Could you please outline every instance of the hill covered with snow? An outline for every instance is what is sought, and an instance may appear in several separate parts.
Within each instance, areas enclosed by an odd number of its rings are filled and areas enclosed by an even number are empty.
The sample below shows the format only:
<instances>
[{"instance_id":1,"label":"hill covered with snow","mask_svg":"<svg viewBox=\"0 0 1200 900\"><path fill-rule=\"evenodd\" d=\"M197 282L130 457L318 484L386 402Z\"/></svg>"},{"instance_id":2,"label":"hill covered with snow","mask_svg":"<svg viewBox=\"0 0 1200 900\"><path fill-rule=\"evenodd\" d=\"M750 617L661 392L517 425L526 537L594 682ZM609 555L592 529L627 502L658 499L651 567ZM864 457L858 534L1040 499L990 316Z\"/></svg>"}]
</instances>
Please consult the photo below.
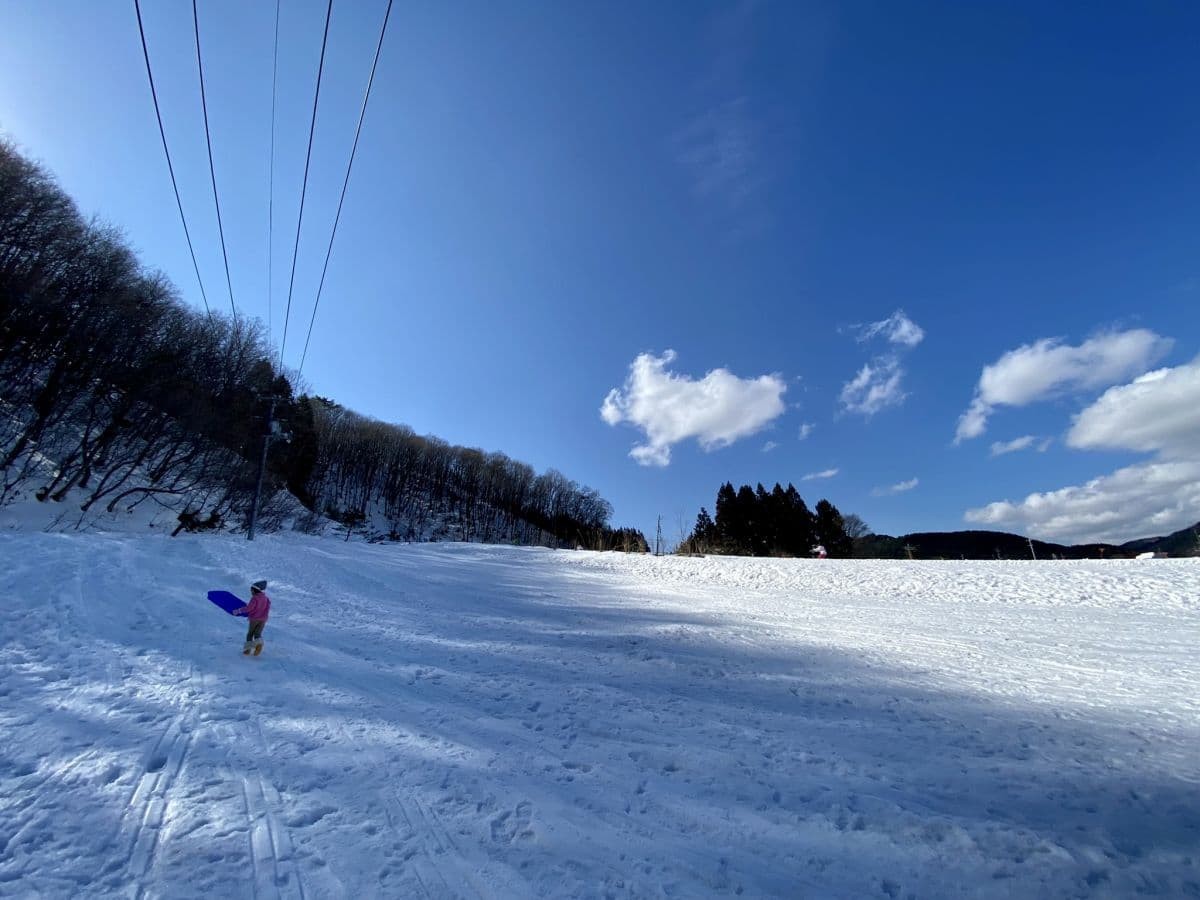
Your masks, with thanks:
<instances>
[{"instance_id":1,"label":"hill covered with snow","mask_svg":"<svg viewBox=\"0 0 1200 900\"><path fill-rule=\"evenodd\" d=\"M928 562L666 558L467 545L370 545L282 535L258 539L0 533L0 894L24 896L495 897L1042 897L1195 896L1200 889L1200 561ZM274 601L263 657L241 656L243 624L204 600L212 587L238 591L264 576Z\"/></svg>"}]
</instances>

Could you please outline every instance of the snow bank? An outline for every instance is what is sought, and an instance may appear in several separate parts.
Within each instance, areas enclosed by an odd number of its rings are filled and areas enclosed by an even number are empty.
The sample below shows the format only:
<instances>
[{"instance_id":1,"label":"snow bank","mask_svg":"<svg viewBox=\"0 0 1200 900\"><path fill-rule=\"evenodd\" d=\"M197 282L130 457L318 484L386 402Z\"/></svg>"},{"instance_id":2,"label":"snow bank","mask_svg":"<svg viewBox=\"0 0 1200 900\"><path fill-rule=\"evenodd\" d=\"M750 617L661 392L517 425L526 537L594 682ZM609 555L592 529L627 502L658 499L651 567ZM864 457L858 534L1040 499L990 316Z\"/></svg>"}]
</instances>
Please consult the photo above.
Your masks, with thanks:
<instances>
[{"instance_id":1,"label":"snow bank","mask_svg":"<svg viewBox=\"0 0 1200 900\"><path fill-rule=\"evenodd\" d=\"M258 539L0 533L0 894L76 897L144 892L162 896L630 897L763 896L866 897L1187 896L1200 892L1200 561L944 562L676 559L456 545L365 545L291 536ZM242 624L204 601L205 590L241 586L266 576L275 603L262 658L241 657Z\"/></svg>"}]
</instances>

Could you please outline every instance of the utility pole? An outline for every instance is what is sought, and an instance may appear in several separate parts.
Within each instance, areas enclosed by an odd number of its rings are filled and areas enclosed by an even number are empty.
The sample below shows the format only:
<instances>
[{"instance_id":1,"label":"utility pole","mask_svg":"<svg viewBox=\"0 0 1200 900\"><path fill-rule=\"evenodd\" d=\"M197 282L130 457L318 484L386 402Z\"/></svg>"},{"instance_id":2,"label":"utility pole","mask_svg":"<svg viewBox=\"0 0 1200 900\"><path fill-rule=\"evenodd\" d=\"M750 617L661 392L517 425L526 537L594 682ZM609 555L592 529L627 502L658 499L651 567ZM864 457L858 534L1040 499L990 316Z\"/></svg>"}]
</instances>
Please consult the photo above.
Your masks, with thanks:
<instances>
[{"instance_id":1,"label":"utility pole","mask_svg":"<svg viewBox=\"0 0 1200 900\"><path fill-rule=\"evenodd\" d=\"M250 516L248 532L248 541L254 541L255 529L261 494L269 445L274 431L274 413L276 402L276 396L271 396L269 403L267 421L256 485Z\"/></svg>"},{"instance_id":2,"label":"utility pole","mask_svg":"<svg viewBox=\"0 0 1200 900\"><path fill-rule=\"evenodd\" d=\"M1027 537L1027 541L1028 541L1031 552L1032 559L1036 561L1037 560L1036 553L1034 547L1032 543L1032 539Z\"/></svg>"},{"instance_id":3,"label":"utility pole","mask_svg":"<svg viewBox=\"0 0 1200 900\"><path fill-rule=\"evenodd\" d=\"M662 534L661 515L659 515L657 521L657 529L655 551L655 556L661 556L662 546L663 541L662 538Z\"/></svg>"}]
</instances>

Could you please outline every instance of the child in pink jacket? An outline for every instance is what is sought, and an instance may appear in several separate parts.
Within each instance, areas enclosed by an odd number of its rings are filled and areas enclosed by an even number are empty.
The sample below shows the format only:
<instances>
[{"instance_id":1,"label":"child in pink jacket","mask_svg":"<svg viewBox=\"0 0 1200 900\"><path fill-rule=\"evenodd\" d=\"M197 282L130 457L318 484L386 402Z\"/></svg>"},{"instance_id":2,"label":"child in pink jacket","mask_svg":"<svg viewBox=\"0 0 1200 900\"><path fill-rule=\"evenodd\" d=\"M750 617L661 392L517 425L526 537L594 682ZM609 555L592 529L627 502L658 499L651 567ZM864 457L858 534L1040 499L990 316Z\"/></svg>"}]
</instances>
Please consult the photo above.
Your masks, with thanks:
<instances>
[{"instance_id":1,"label":"child in pink jacket","mask_svg":"<svg viewBox=\"0 0 1200 900\"><path fill-rule=\"evenodd\" d=\"M250 655L252 648L255 656L259 655L263 648L262 633L270 612L270 598L265 592L267 585L266 580L260 580L251 585L251 600L247 605L234 611L234 614L246 613L249 619L249 626L243 651L243 655Z\"/></svg>"}]
</instances>

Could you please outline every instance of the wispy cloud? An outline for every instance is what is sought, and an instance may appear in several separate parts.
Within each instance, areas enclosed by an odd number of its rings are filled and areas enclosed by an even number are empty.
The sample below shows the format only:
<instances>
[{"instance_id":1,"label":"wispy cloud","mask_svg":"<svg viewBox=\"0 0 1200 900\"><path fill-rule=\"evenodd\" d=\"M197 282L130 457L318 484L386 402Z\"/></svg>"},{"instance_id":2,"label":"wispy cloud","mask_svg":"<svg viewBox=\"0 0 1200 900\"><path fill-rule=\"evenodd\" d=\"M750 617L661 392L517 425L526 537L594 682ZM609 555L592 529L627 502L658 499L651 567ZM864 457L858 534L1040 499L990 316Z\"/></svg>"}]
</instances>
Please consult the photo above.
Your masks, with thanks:
<instances>
[{"instance_id":1,"label":"wispy cloud","mask_svg":"<svg viewBox=\"0 0 1200 900\"><path fill-rule=\"evenodd\" d=\"M908 395L902 387L905 371L901 364L900 354L919 345L926 333L901 310L897 310L885 319L863 325L850 326L859 342L863 343L879 338L886 340L895 349L885 354L879 355L863 365L854 378L844 384L839 399L845 411L862 415L869 418L886 408L902 404Z\"/></svg>"},{"instance_id":2,"label":"wispy cloud","mask_svg":"<svg viewBox=\"0 0 1200 900\"><path fill-rule=\"evenodd\" d=\"M841 403L848 412L861 414L869 418L885 408L901 404L907 395L901 387L904 371L896 357L881 357L869 363L864 364L855 377L843 386L840 396Z\"/></svg>"},{"instance_id":3,"label":"wispy cloud","mask_svg":"<svg viewBox=\"0 0 1200 900\"><path fill-rule=\"evenodd\" d=\"M767 441L762 448L762 452L767 453L771 452L779 447L778 443L774 441Z\"/></svg>"},{"instance_id":4,"label":"wispy cloud","mask_svg":"<svg viewBox=\"0 0 1200 900\"><path fill-rule=\"evenodd\" d=\"M810 423L802 423L799 429L798 436L798 440L803 441L807 439L813 432L816 426Z\"/></svg>"},{"instance_id":5,"label":"wispy cloud","mask_svg":"<svg viewBox=\"0 0 1200 900\"><path fill-rule=\"evenodd\" d=\"M675 157L687 178L696 200L711 214L725 222L737 234L762 228L769 220L767 190L772 179L766 152L765 119L760 99L747 72L755 47L759 3L741 2L723 6L713 11L705 21L704 67L697 72L695 104L686 119L676 127L672 141Z\"/></svg>"},{"instance_id":6,"label":"wispy cloud","mask_svg":"<svg viewBox=\"0 0 1200 900\"><path fill-rule=\"evenodd\" d=\"M762 164L757 129L749 108L749 99L745 96L738 96L715 104L695 117L678 135L679 159L689 174L694 193L703 200L717 203L728 213L743 213L760 198L760 193L767 181Z\"/></svg>"},{"instance_id":7,"label":"wispy cloud","mask_svg":"<svg viewBox=\"0 0 1200 900\"><path fill-rule=\"evenodd\" d=\"M1024 450L1032 446L1037 439L1034 435L1025 435L1006 442L993 442L990 449L990 455L994 457Z\"/></svg>"},{"instance_id":8,"label":"wispy cloud","mask_svg":"<svg viewBox=\"0 0 1200 900\"><path fill-rule=\"evenodd\" d=\"M955 444L984 434L989 417L997 406L1021 407L1056 395L1106 387L1147 370L1171 349L1173 341L1145 329L1103 334L1075 346L1063 344L1059 338L1046 338L1005 353L994 363L984 367L970 406L960 417L956 430Z\"/></svg>"},{"instance_id":9,"label":"wispy cloud","mask_svg":"<svg viewBox=\"0 0 1200 900\"><path fill-rule=\"evenodd\" d=\"M909 491L917 487L919 483L919 479L916 476L911 479L902 481L887 487L878 487L872 490L872 496L879 497L893 495Z\"/></svg>"},{"instance_id":10,"label":"wispy cloud","mask_svg":"<svg viewBox=\"0 0 1200 900\"><path fill-rule=\"evenodd\" d=\"M802 476L801 481L807 481L831 478L839 474L841 468L831 468Z\"/></svg>"},{"instance_id":11,"label":"wispy cloud","mask_svg":"<svg viewBox=\"0 0 1200 900\"><path fill-rule=\"evenodd\" d=\"M898 309L886 319L864 325L852 326L858 333L858 341L865 342L880 335L891 343L910 348L917 346L924 339L925 331L907 316L903 310Z\"/></svg>"},{"instance_id":12,"label":"wispy cloud","mask_svg":"<svg viewBox=\"0 0 1200 900\"><path fill-rule=\"evenodd\" d=\"M782 396L787 389L783 378L777 374L741 379L723 368L711 370L700 381L666 370L677 357L672 349L657 357L649 353L640 354L633 362L623 388L611 390L601 406L601 417L611 426L626 421L644 431L646 442L635 446L630 454L640 465L664 466L669 465L672 445L694 436L705 451L718 449L757 432L785 411Z\"/></svg>"}]
</instances>

